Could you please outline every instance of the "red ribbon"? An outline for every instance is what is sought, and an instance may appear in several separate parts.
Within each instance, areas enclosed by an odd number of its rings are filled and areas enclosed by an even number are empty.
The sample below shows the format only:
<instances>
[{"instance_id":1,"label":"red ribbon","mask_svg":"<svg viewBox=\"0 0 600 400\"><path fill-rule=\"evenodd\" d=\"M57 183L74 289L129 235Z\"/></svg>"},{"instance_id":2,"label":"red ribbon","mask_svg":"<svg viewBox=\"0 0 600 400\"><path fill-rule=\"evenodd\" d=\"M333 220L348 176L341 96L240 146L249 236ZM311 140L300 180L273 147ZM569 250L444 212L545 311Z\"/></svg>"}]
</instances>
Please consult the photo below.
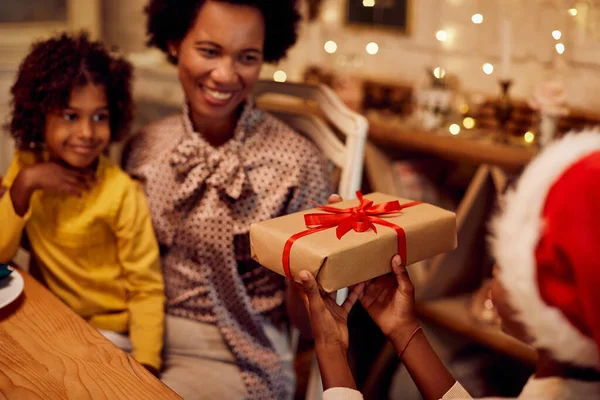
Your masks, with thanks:
<instances>
[{"instance_id":1,"label":"red ribbon","mask_svg":"<svg viewBox=\"0 0 600 400\"><path fill-rule=\"evenodd\" d=\"M377 234L376 224L394 229L398 239L398 253L401 257L404 266L406 259L406 236L404 231L401 227L379 217L399 212L406 208L421 204L420 202L412 202L401 205L398 200L373 205L373 201L363 198L361 191L356 191L357 197L360 203L357 207L342 209L329 206L318 206L318 208L329 213L313 213L304 215L305 223L308 229L293 235L285 242L282 259L284 272L287 278L292 279L290 267L290 254L292 246L298 239L317 232L335 227L338 240L351 230L358 232L365 232L372 229Z\"/></svg>"}]
</instances>

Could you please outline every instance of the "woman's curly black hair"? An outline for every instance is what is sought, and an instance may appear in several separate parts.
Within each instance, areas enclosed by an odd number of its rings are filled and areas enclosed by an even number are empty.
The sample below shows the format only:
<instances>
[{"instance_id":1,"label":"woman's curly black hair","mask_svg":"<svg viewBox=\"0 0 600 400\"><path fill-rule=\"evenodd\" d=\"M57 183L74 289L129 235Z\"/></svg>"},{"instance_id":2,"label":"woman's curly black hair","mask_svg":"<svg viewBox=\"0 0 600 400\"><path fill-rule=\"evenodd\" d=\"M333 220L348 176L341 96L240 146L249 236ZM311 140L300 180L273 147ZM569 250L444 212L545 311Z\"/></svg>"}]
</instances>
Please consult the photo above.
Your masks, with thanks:
<instances>
[{"instance_id":1,"label":"woman's curly black hair","mask_svg":"<svg viewBox=\"0 0 600 400\"><path fill-rule=\"evenodd\" d=\"M46 117L49 113L58 111L67 107L72 89L89 83L104 85L108 102L111 137L111 141L118 141L127 133L133 117L133 104L131 91L132 68L130 63L121 58L111 56L100 42L90 41L86 33L82 33L72 36L64 33L50 39L38 42L33 45L30 52L20 65L16 81L11 89L12 99L12 116L8 127L19 148L38 147L43 141Z\"/></svg>"},{"instance_id":2,"label":"woman's curly black hair","mask_svg":"<svg viewBox=\"0 0 600 400\"><path fill-rule=\"evenodd\" d=\"M168 44L180 42L193 25L200 8L208 1L222 1L237 5L244 5L256 8L262 13L265 23L264 61L269 62L277 62L286 56L288 49L294 45L297 39L297 33L298 25L301 19L297 0L150 0L149 5L145 8L148 15L147 30L149 38L147 44L158 48L164 52L171 63L176 64L178 60L169 53Z\"/></svg>"}]
</instances>

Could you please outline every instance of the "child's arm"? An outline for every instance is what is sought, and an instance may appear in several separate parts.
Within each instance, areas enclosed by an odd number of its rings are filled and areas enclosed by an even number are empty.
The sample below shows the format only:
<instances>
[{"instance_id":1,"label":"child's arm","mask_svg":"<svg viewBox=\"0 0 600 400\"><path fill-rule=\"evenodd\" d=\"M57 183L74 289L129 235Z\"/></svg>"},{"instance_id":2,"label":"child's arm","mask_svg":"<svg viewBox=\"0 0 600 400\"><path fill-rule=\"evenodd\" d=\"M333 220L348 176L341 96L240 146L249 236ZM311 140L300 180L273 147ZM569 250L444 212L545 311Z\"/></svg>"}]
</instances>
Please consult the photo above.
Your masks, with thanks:
<instances>
[{"instance_id":1,"label":"child's arm","mask_svg":"<svg viewBox=\"0 0 600 400\"><path fill-rule=\"evenodd\" d=\"M0 229L0 262L7 263L13 258L19 248L23 230L27 220L27 216L18 214L15 210L10 192L16 177L24 166L20 158L20 154L16 153L12 160L8 170L2 180L2 185L5 189L4 195L0 199L0 221L2 221L2 225Z\"/></svg>"},{"instance_id":2,"label":"child's arm","mask_svg":"<svg viewBox=\"0 0 600 400\"><path fill-rule=\"evenodd\" d=\"M161 367L161 352L163 343L165 294L160 264L159 250L143 191L136 182L129 187L125 194L118 212L115 231L118 242L119 260L124 270L128 293L128 305L130 316L129 333L133 348L132 355L140 363L149 368L155 374Z\"/></svg>"},{"instance_id":3,"label":"child's arm","mask_svg":"<svg viewBox=\"0 0 600 400\"><path fill-rule=\"evenodd\" d=\"M414 299L414 288L405 267L400 265L400 256L395 256L392 261L393 274L380 277L370 282L360 296L360 301L371 317L392 343L422 395L427 400L470 398L468 394L456 381L431 347L425 335L419 327L415 314Z\"/></svg>"},{"instance_id":4,"label":"child's arm","mask_svg":"<svg viewBox=\"0 0 600 400\"><path fill-rule=\"evenodd\" d=\"M293 285L288 285L286 296L286 307L287 315L289 316L292 323L299 331L301 336L305 338L312 338L313 333L311 329L309 318L307 314L306 307L298 293L299 288ZM341 197L336 194L331 194L328 199L328 204L333 204L342 201ZM293 208L288 208L287 213L294 212L294 208L298 212L298 206L297 204ZM311 199L312 197L309 193L306 198Z\"/></svg>"},{"instance_id":5,"label":"child's arm","mask_svg":"<svg viewBox=\"0 0 600 400\"><path fill-rule=\"evenodd\" d=\"M2 221L2 229L0 229L0 262L8 262L16 253L20 244L23 229L27 221L31 198L36 190L46 190L60 192L78 196L89 187L95 178L91 175L71 170L53 162L35 163L34 157L32 153L17 152L14 157L7 173L3 180L3 185L10 188L0 200L0 221Z\"/></svg>"},{"instance_id":6,"label":"child's arm","mask_svg":"<svg viewBox=\"0 0 600 400\"><path fill-rule=\"evenodd\" d=\"M15 212L20 216L24 216L29 208L32 195L37 190L45 190L80 197L84 191L88 190L95 180L94 174L85 173L69 169L55 162L45 162L22 168L15 177L9 192L12 200Z\"/></svg>"},{"instance_id":7,"label":"child's arm","mask_svg":"<svg viewBox=\"0 0 600 400\"><path fill-rule=\"evenodd\" d=\"M299 275L302 289L301 296L307 310L314 337L316 352L324 389L343 387L357 389L347 360L347 353L349 342L347 323L348 314L358 299L358 291L362 289L362 285L351 292L342 306L338 306L335 300L335 292L331 296L322 294L314 277L307 271L301 271Z\"/></svg>"}]
</instances>

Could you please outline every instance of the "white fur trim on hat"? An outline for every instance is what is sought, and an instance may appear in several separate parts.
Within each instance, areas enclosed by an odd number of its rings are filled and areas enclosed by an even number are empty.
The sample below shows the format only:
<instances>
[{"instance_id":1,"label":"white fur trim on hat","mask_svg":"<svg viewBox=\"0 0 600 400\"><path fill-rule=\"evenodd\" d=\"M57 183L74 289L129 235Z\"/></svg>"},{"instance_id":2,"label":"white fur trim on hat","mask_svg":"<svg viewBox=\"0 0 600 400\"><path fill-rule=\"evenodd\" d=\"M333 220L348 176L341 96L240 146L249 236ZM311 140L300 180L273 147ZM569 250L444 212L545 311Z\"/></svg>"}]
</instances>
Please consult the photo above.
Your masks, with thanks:
<instances>
[{"instance_id":1,"label":"white fur trim on hat","mask_svg":"<svg viewBox=\"0 0 600 400\"><path fill-rule=\"evenodd\" d=\"M568 168L581 158L600 149L600 130L588 130L580 133L571 133L551 144L529 164L518 182L515 190L508 192L502 202L503 212L492 220L491 228L493 236L490 240L493 254L500 268L499 279L508 293L510 303L519 314L515 317L521 321L534 341L532 345L536 348L549 350L558 361L571 363L578 366L599 368L599 350L594 340L580 333L557 308L548 306L542 299L537 285L535 251L537 247L542 229L542 214L548 193L553 185Z\"/></svg>"}]
</instances>

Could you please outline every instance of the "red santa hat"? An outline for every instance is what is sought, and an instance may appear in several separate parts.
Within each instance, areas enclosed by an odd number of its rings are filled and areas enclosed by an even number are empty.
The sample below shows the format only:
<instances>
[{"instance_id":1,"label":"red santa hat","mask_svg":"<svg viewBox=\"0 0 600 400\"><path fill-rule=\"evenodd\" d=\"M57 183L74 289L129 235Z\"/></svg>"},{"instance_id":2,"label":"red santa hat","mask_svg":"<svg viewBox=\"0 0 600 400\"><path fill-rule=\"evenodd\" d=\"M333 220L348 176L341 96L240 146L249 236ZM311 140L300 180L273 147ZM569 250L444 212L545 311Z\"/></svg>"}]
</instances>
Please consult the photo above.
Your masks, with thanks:
<instances>
[{"instance_id":1,"label":"red santa hat","mask_svg":"<svg viewBox=\"0 0 600 400\"><path fill-rule=\"evenodd\" d=\"M600 369L599 349L600 345L600 130L567 135L549 146L531 162L522 175L515 189L507 193L502 202L503 212L492 221L492 252L500 268L498 277L508 293L510 303L518 312L516 318L522 322L531 337L535 348L549 350L556 360L579 366Z\"/></svg>"}]
</instances>

